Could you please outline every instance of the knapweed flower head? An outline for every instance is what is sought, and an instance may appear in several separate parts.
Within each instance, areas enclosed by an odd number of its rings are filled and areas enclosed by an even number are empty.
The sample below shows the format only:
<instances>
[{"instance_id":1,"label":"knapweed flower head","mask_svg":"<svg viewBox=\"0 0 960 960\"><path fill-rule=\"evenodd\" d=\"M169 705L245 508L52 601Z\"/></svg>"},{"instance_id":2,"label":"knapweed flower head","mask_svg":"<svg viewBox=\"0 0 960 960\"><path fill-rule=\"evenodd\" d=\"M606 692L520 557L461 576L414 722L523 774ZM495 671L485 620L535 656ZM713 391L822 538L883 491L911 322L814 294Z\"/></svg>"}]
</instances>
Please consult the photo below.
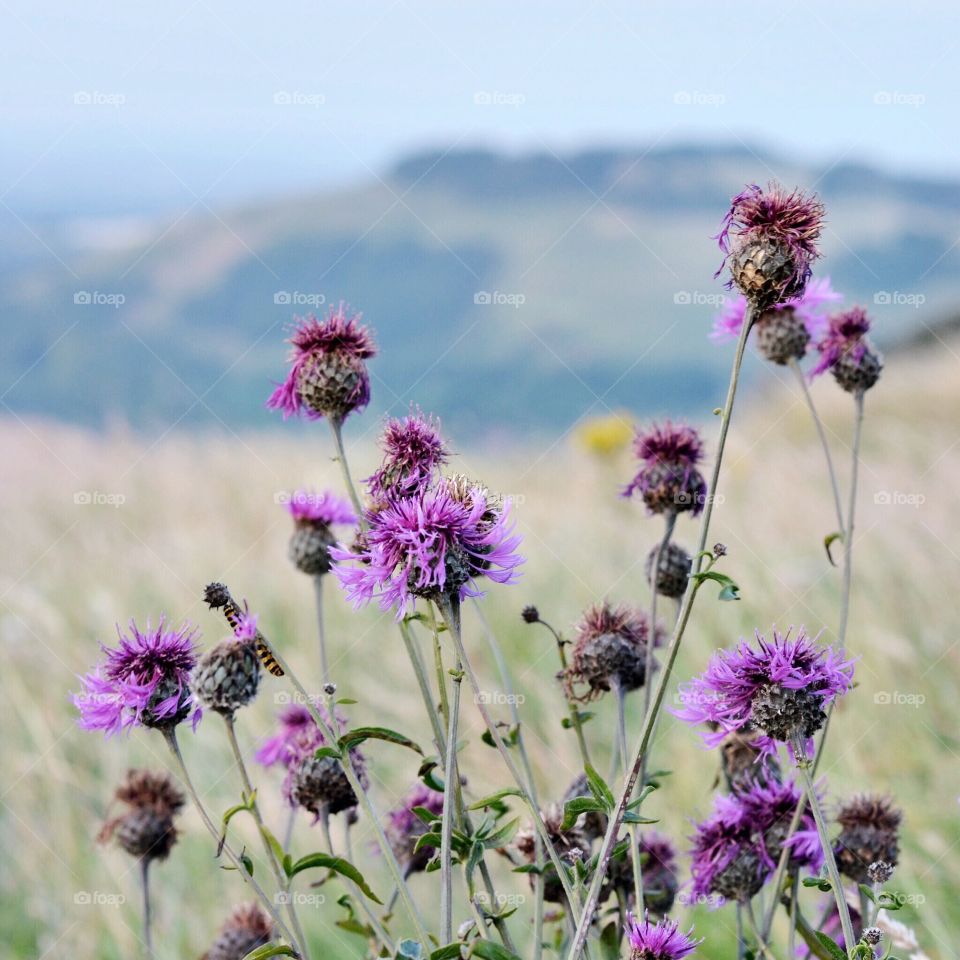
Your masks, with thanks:
<instances>
[{"instance_id":1,"label":"knapweed flower head","mask_svg":"<svg viewBox=\"0 0 960 960\"><path fill-rule=\"evenodd\" d=\"M273 937L273 922L255 901L235 907L219 934L204 955L202 960L241 960L256 948L268 944Z\"/></svg>"},{"instance_id":2,"label":"knapweed flower head","mask_svg":"<svg viewBox=\"0 0 960 960\"><path fill-rule=\"evenodd\" d=\"M197 629L187 623L173 630L162 617L155 628L149 624L141 631L131 619L127 635L117 626L119 643L114 649L101 644L104 661L81 679L83 690L72 698L80 714L80 727L91 730L102 730L108 736L135 726L170 729L192 714L194 728L200 719L201 709L195 705L189 686L190 673L196 663Z\"/></svg>"},{"instance_id":3,"label":"knapweed flower head","mask_svg":"<svg viewBox=\"0 0 960 960\"><path fill-rule=\"evenodd\" d=\"M357 797L342 764L348 761L365 789L368 783L365 758L357 748L351 748L344 760L328 756L317 757L316 753L322 746L328 746L325 734L308 713L309 723L289 723L289 714L287 729L280 732L284 739L276 752L286 765L287 771L283 786L283 794L290 805L303 807L319 818L324 808L331 814L349 810L357 805ZM338 713L331 724L330 714L322 704L316 707L322 718L336 730L342 733L346 722Z\"/></svg>"},{"instance_id":4,"label":"knapweed flower head","mask_svg":"<svg viewBox=\"0 0 960 960\"><path fill-rule=\"evenodd\" d=\"M867 336L871 323L863 307L856 306L830 317L826 332L816 345L821 357L809 376L813 378L828 370L832 372L837 383L848 392L864 391L876 384L882 370L882 360L873 348Z\"/></svg>"},{"instance_id":5,"label":"knapweed flower head","mask_svg":"<svg viewBox=\"0 0 960 960\"><path fill-rule=\"evenodd\" d=\"M680 687L682 708L674 713L691 724L709 724L714 728L704 735L709 746L718 745L729 732L742 730L758 730L771 740L762 747L772 750L776 741L807 747L809 739L824 723L826 706L849 690L852 683L854 663L832 647L821 646L801 629L792 637L790 629L784 635L774 628L770 641L758 632L752 644L743 639L735 649L716 651L703 675Z\"/></svg>"},{"instance_id":6,"label":"knapweed flower head","mask_svg":"<svg viewBox=\"0 0 960 960\"><path fill-rule=\"evenodd\" d=\"M360 324L360 314L349 315L342 301L338 307L331 307L327 316L321 320L313 315L296 319L294 332L290 339L292 349L289 359L291 365L286 379L273 392L267 402L268 408L281 410L285 418L302 413L309 419L329 418L339 422L352 412L363 409L370 400L370 383L365 361L376 354L376 347L369 329Z\"/></svg>"},{"instance_id":7,"label":"knapweed flower head","mask_svg":"<svg viewBox=\"0 0 960 960\"><path fill-rule=\"evenodd\" d=\"M734 198L717 237L724 259L717 274L727 265L731 271L729 286L735 286L755 308L762 310L801 295L810 277L812 262L819 256L818 243L823 223L824 207L818 199L799 190L789 192L772 181L765 190L757 185L750 185Z\"/></svg>"},{"instance_id":8,"label":"knapweed flower head","mask_svg":"<svg viewBox=\"0 0 960 960\"><path fill-rule=\"evenodd\" d=\"M658 594L675 599L682 597L686 589L692 565L692 558L685 548L671 540L664 545L655 545L648 554L644 567L647 582L654 587L653 566L657 561L657 571L655 587Z\"/></svg>"},{"instance_id":9,"label":"knapweed flower head","mask_svg":"<svg viewBox=\"0 0 960 960\"><path fill-rule=\"evenodd\" d=\"M666 919L653 923L646 915L642 921L628 913L626 925L627 938L630 949L630 960L679 960L690 955L704 940L693 939L693 927L685 934L680 932L678 922Z\"/></svg>"},{"instance_id":10,"label":"knapweed flower head","mask_svg":"<svg viewBox=\"0 0 960 960\"><path fill-rule=\"evenodd\" d=\"M585 683L589 686L584 698L594 698L618 685L625 691L635 690L646 682L647 645L652 641L658 647L663 641L663 630L659 625L652 638L648 614L644 611L626 604L612 605L607 600L587 608L575 627L576 637L573 646L570 665L565 681L572 694L575 683Z\"/></svg>"},{"instance_id":11,"label":"knapweed flower head","mask_svg":"<svg viewBox=\"0 0 960 960\"><path fill-rule=\"evenodd\" d=\"M841 828L834 850L839 869L843 874L860 883L866 882L870 877L870 866L878 861L884 861L890 870L897 865L899 852L899 831L902 819L902 812L888 796L874 794L861 794L853 797L840 807L835 817Z\"/></svg>"},{"instance_id":12,"label":"knapweed flower head","mask_svg":"<svg viewBox=\"0 0 960 960\"><path fill-rule=\"evenodd\" d=\"M765 784L772 781L778 783L782 777L778 757L764 748L768 741L766 737L754 730L737 730L727 734L719 744L722 771L730 791L737 792L748 789L754 784Z\"/></svg>"},{"instance_id":13,"label":"knapweed flower head","mask_svg":"<svg viewBox=\"0 0 960 960\"><path fill-rule=\"evenodd\" d=\"M695 517L702 511L706 496L706 483L698 467L704 456L704 445L697 431L690 426L673 424L668 421L637 432L634 441L634 452L641 464L639 471L622 492L626 498L639 492L650 513L675 513L690 511Z\"/></svg>"},{"instance_id":14,"label":"knapweed flower head","mask_svg":"<svg viewBox=\"0 0 960 960\"><path fill-rule=\"evenodd\" d=\"M407 874L425 869L435 850L425 845L418 850L415 849L419 837L428 832L428 827L413 810L421 808L439 817L442 813L443 803L443 794L421 783L417 783L409 792L399 807L389 812L385 832L392 849L399 862Z\"/></svg>"},{"instance_id":15,"label":"knapweed flower head","mask_svg":"<svg viewBox=\"0 0 960 960\"><path fill-rule=\"evenodd\" d=\"M263 766L289 765L297 750L297 743L311 735L310 730L316 730L315 722L306 706L294 703L286 705L278 713L278 731L265 740L255 754L255 760Z\"/></svg>"},{"instance_id":16,"label":"knapweed flower head","mask_svg":"<svg viewBox=\"0 0 960 960\"><path fill-rule=\"evenodd\" d=\"M457 479L444 479L409 496L396 498L366 512L369 529L353 550L337 547L330 553L338 562L334 570L350 601L359 608L377 597L383 610L395 607L398 620L411 610L417 597L441 601L449 598L481 595L477 581L483 578L502 584L515 582L523 559L516 551L522 539L514 533L509 500L500 501L479 485Z\"/></svg>"},{"instance_id":17,"label":"knapweed flower head","mask_svg":"<svg viewBox=\"0 0 960 960\"><path fill-rule=\"evenodd\" d=\"M673 843L664 835L651 831L646 831L638 837L637 847L641 860L643 883L643 909L662 917L672 909L678 889L676 854ZM624 856L610 861L601 899L619 889L631 903L634 899L633 850L628 847Z\"/></svg>"},{"instance_id":18,"label":"knapweed flower head","mask_svg":"<svg viewBox=\"0 0 960 960\"><path fill-rule=\"evenodd\" d=\"M375 501L411 495L421 488L432 484L439 478L440 472L449 459L449 453L440 431L440 423L431 416L425 417L418 408L405 417L388 419L379 441L384 455L380 468L366 480L371 498Z\"/></svg>"},{"instance_id":19,"label":"knapweed flower head","mask_svg":"<svg viewBox=\"0 0 960 960\"><path fill-rule=\"evenodd\" d=\"M123 781L115 790L114 801L124 806L123 812L107 820L98 835L98 842L105 843L113 839L131 856L150 861L166 859L179 836L173 820L185 804L185 795L166 771L129 770Z\"/></svg>"},{"instance_id":20,"label":"knapweed flower head","mask_svg":"<svg viewBox=\"0 0 960 960\"><path fill-rule=\"evenodd\" d=\"M719 906L727 899L746 903L761 889L769 874L769 869L741 809L730 796L718 795L715 799L714 811L707 819L695 825L695 832L691 838L691 896L694 901Z\"/></svg>"},{"instance_id":21,"label":"knapweed flower head","mask_svg":"<svg viewBox=\"0 0 960 960\"><path fill-rule=\"evenodd\" d=\"M252 702L258 691L261 675L261 661L257 651L257 617L245 610L237 619L232 636L223 640L201 656L193 671L191 678L191 688L198 701L205 707L226 716L232 716L236 710Z\"/></svg>"},{"instance_id":22,"label":"knapweed flower head","mask_svg":"<svg viewBox=\"0 0 960 960\"><path fill-rule=\"evenodd\" d=\"M760 857L772 872L775 868L785 843L790 847L790 866L796 869L805 868L817 873L824 862L824 854L812 813L806 810L795 833L787 840L790 824L803 793L793 780L784 782L769 781L763 784L755 782L746 789L731 795L730 801L738 806L745 824L756 840Z\"/></svg>"},{"instance_id":23,"label":"knapweed flower head","mask_svg":"<svg viewBox=\"0 0 960 960\"><path fill-rule=\"evenodd\" d=\"M579 859L589 858L590 842L576 825L567 830L563 830L563 812L559 806L551 804L542 813L543 822L548 836L560 860L568 865ZM532 824L520 829L515 836L514 845L526 863L536 863L536 831ZM552 903L563 903L566 899L562 883L551 863L546 866L543 876L545 900ZM531 874L528 879L532 888L535 884L535 877Z\"/></svg>"},{"instance_id":24,"label":"knapweed flower head","mask_svg":"<svg viewBox=\"0 0 960 960\"><path fill-rule=\"evenodd\" d=\"M330 548L339 541L332 528L336 525L355 526L358 521L355 513L348 501L330 491L318 492L299 488L290 497L286 507L294 521L294 530L289 543L288 551L291 561L301 572L314 576L326 574L331 568Z\"/></svg>"},{"instance_id":25,"label":"knapweed flower head","mask_svg":"<svg viewBox=\"0 0 960 960\"><path fill-rule=\"evenodd\" d=\"M782 365L805 357L810 340L819 337L826 324L825 312L829 304L842 300L842 295L832 289L828 278L809 281L802 295L764 310L756 317L754 325L756 345L763 356L772 362ZM741 295L726 301L714 321L711 339L720 342L738 338L745 320L747 305L746 298Z\"/></svg>"}]
</instances>

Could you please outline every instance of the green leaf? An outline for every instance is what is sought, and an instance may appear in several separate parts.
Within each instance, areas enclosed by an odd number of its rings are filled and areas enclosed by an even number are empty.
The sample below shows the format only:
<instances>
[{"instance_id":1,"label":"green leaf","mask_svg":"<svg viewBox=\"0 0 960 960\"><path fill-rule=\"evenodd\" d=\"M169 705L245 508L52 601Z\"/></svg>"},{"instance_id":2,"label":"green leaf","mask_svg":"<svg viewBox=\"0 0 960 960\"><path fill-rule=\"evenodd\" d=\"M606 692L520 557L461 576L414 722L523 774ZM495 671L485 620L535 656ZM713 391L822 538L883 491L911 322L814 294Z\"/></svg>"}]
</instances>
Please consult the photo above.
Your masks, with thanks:
<instances>
[{"instance_id":1,"label":"green leaf","mask_svg":"<svg viewBox=\"0 0 960 960\"><path fill-rule=\"evenodd\" d=\"M519 824L519 818L511 821L490 835L483 839L483 845L488 848L497 848L502 847L509 843L518 830Z\"/></svg>"},{"instance_id":2,"label":"green leaf","mask_svg":"<svg viewBox=\"0 0 960 960\"><path fill-rule=\"evenodd\" d=\"M619 960L620 954L620 937L618 924L614 922L607 925L602 932L599 942L601 955L604 960Z\"/></svg>"},{"instance_id":3,"label":"green leaf","mask_svg":"<svg viewBox=\"0 0 960 960\"><path fill-rule=\"evenodd\" d=\"M605 812L605 806L601 800L589 797L576 797L564 803L564 817L560 828L562 832L569 831L582 814L590 812Z\"/></svg>"},{"instance_id":4,"label":"green leaf","mask_svg":"<svg viewBox=\"0 0 960 960\"><path fill-rule=\"evenodd\" d=\"M411 811L426 825L429 826L436 822L442 820L441 816L422 806L414 806Z\"/></svg>"},{"instance_id":5,"label":"green leaf","mask_svg":"<svg viewBox=\"0 0 960 960\"><path fill-rule=\"evenodd\" d=\"M502 946L490 940L477 940L474 943L469 956L481 958L481 960L521 960L517 956Z\"/></svg>"},{"instance_id":6,"label":"green leaf","mask_svg":"<svg viewBox=\"0 0 960 960\"><path fill-rule=\"evenodd\" d=\"M872 903L876 903L877 901L876 896L871 886L863 883L858 884L860 892Z\"/></svg>"},{"instance_id":7,"label":"green leaf","mask_svg":"<svg viewBox=\"0 0 960 960\"><path fill-rule=\"evenodd\" d=\"M512 869L513 873L538 875L544 873L543 869L535 864L525 864Z\"/></svg>"},{"instance_id":8,"label":"green leaf","mask_svg":"<svg viewBox=\"0 0 960 960\"><path fill-rule=\"evenodd\" d=\"M264 824L260 828L262 834L270 846L278 863L282 863L286 855L281 845L273 833Z\"/></svg>"},{"instance_id":9,"label":"green leaf","mask_svg":"<svg viewBox=\"0 0 960 960\"><path fill-rule=\"evenodd\" d=\"M732 578L724 574L714 571L707 570L696 574L691 574L691 579L695 580L699 585L708 580L718 583L722 587L718 596L720 600L740 600L739 587Z\"/></svg>"},{"instance_id":10,"label":"green leaf","mask_svg":"<svg viewBox=\"0 0 960 960\"><path fill-rule=\"evenodd\" d=\"M248 854L244 851L240 854L239 858L249 876L253 877L254 871L254 865L252 860Z\"/></svg>"},{"instance_id":11,"label":"green leaf","mask_svg":"<svg viewBox=\"0 0 960 960\"><path fill-rule=\"evenodd\" d=\"M359 702L355 699L347 697L343 697L336 700L335 703L338 705L354 705Z\"/></svg>"},{"instance_id":12,"label":"green leaf","mask_svg":"<svg viewBox=\"0 0 960 960\"><path fill-rule=\"evenodd\" d=\"M495 804L501 800L510 796L521 797L525 796L519 788L504 788L471 804L468 809L472 811L476 811Z\"/></svg>"},{"instance_id":13,"label":"green leaf","mask_svg":"<svg viewBox=\"0 0 960 960\"><path fill-rule=\"evenodd\" d=\"M436 831L432 831L420 835L417 839L415 846L415 852L425 847L439 849L441 845L442 841L441 833Z\"/></svg>"},{"instance_id":14,"label":"green leaf","mask_svg":"<svg viewBox=\"0 0 960 960\"><path fill-rule=\"evenodd\" d=\"M596 715L593 711L578 711L578 718L581 725L586 723ZM572 718L566 716L561 719L561 724L564 729L570 729L574 727L574 723Z\"/></svg>"},{"instance_id":15,"label":"green leaf","mask_svg":"<svg viewBox=\"0 0 960 960\"><path fill-rule=\"evenodd\" d=\"M295 952L290 946L281 944L265 944L244 955L243 960L266 960L266 958L277 956L296 956Z\"/></svg>"},{"instance_id":16,"label":"green leaf","mask_svg":"<svg viewBox=\"0 0 960 960\"><path fill-rule=\"evenodd\" d=\"M839 540L842 544L843 538L842 532L836 531L825 536L824 541L824 547L829 561L832 566L837 566L837 565L832 556L831 547L833 543Z\"/></svg>"},{"instance_id":17,"label":"green leaf","mask_svg":"<svg viewBox=\"0 0 960 960\"><path fill-rule=\"evenodd\" d=\"M317 759L330 758L338 759L342 760L343 756L342 752L336 748L328 746L317 748L314 755Z\"/></svg>"},{"instance_id":18,"label":"green leaf","mask_svg":"<svg viewBox=\"0 0 960 960\"><path fill-rule=\"evenodd\" d=\"M585 774L587 778L588 784L595 797L604 804L604 808L608 813L612 812L616 802L614 795L606 783L591 764L585 764Z\"/></svg>"},{"instance_id":19,"label":"green leaf","mask_svg":"<svg viewBox=\"0 0 960 960\"><path fill-rule=\"evenodd\" d=\"M430 960L459 960L461 953L461 945L459 942L450 944L433 951L430 955Z\"/></svg>"},{"instance_id":20,"label":"green leaf","mask_svg":"<svg viewBox=\"0 0 960 960\"><path fill-rule=\"evenodd\" d=\"M218 844L216 856L220 856L226 841L228 824L235 815L241 812L250 811L250 807L249 802L245 799L242 803L232 806L223 814L222 821L222 829Z\"/></svg>"},{"instance_id":21,"label":"green leaf","mask_svg":"<svg viewBox=\"0 0 960 960\"><path fill-rule=\"evenodd\" d=\"M830 936L818 931L814 931L814 935L823 948L830 954L832 960L848 960L846 952L841 948L837 944Z\"/></svg>"},{"instance_id":22,"label":"green leaf","mask_svg":"<svg viewBox=\"0 0 960 960\"><path fill-rule=\"evenodd\" d=\"M350 879L370 899L379 904L383 903L373 892L358 869L345 859L322 853L314 853L301 858L292 865L288 874L290 878L305 870L315 868L327 868Z\"/></svg>"},{"instance_id":23,"label":"green leaf","mask_svg":"<svg viewBox=\"0 0 960 960\"><path fill-rule=\"evenodd\" d=\"M624 813L623 821L624 823L633 824L654 824L660 822L658 818L650 818L644 817L632 811L628 811Z\"/></svg>"},{"instance_id":24,"label":"green leaf","mask_svg":"<svg viewBox=\"0 0 960 960\"><path fill-rule=\"evenodd\" d=\"M348 731L337 741L342 750L346 750L359 744L369 739L375 739L393 743L413 750L423 757L423 750L411 739L397 732L384 727L358 727Z\"/></svg>"}]
</instances>

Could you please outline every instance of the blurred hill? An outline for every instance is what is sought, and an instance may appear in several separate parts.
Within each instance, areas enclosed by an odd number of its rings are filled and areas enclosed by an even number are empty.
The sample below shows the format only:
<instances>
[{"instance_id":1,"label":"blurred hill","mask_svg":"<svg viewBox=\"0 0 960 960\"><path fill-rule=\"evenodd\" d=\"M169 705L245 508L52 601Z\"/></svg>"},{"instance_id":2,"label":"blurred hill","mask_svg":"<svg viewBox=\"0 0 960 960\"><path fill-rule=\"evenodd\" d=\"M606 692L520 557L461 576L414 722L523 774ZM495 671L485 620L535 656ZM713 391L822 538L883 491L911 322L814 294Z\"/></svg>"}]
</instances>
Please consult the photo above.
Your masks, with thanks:
<instances>
[{"instance_id":1,"label":"blurred hill","mask_svg":"<svg viewBox=\"0 0 960 960\"><path fill-rule=\"evenodd\" d=\"M509 156L481 150L418 153L337 192L282 198L228 210L213 210L203 199L163 220L24 219L6 209L0 224L0 307L5 345L0 361L0 386L7 409L95 425L120 415L137 426L159 427L220 422L236 427L275 423L262 407L271 382L284 373L284 328L291 318L345 298L376 328L383 353L374 363L375 401L368 417L415 402L440 410L459 433L556 431L584 416L624 407L645 413L698 411L715 396L727 363L726 351L705 339L723 287L713 276L719 261L713 236L731 195L745 183L776 178L820 192L829 215L820 270L853 300L874 308L881 345L928 331L960 301L959 182L910 179L844 161L822 170L751 148L694 145Z\"/></svg>"}]
</instances>

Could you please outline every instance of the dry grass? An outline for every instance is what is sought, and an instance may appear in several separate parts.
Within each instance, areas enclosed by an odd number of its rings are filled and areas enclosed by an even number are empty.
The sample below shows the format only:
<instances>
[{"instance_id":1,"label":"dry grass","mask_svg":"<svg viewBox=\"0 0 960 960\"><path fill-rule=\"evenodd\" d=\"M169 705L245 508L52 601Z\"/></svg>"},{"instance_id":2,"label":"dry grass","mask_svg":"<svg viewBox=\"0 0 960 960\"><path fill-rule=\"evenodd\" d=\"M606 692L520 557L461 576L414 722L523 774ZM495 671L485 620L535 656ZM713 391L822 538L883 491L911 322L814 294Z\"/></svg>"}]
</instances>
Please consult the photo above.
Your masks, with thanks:
<instances>
[{"instance_id":1,"label":"dry grass","mask_svg":"<svg viewBox=\"0 0 960 960\"><path fill-rule=\"evenodd\" d=\"M118 432L103 438L48 424L0 424L4 543L0 567L4 756L0 832L4 853L0 923L8 957L71 955L79 960L134 957L139 950L136 874L122 852L93 844L112 786L128 765L166 764L159 736L142 733L109 743L77 729L67 695L97 655L96 640L111 640L114 621L162 612L197 621L212 642L224 627L198 600L205 581L222 578L261 612L265 626L305 678L317 676L311 584L291 570L284 555L289 523L273 496L300 483L336 484L326 434L201 438L170 434L153 446ZM931 957L953 956L951 932L960 928L957 838L958 758L956 692L960 679L959 612L952 600L960 562L960 530L951 496L959 469L957 357L947 350L932 356L897 360L868 403L850 650L860 656L858 688L838 712L823 767L832 799L865 788L895 793L907 812L899 889L926 902L902 915L922 928L921 939ZM493 590L485 605L509 659L542 792L557 797L576 771L573 736L561 730L555 655L546 633L522 625L518 611L529 601L565 629L585 604L603 596L646 603L641 563L660 527L615 495L628 465L592 462L566 444L461 458L458 467L517 497L528 562L522 586ZM725 605L702 593L678 666L678 680L701 668L713 648L770 623L834 629L840 576L826 562L821 538L834 527L821 456L792 382L772 382L744 402L735 428L712 540L723 540L731 551L724 568L742 585L743 602ZM383 722L428 743L429 736L401 645L389 619L372 611L350 613L329 583L333 671L355 723ZM160 957L199 956L231 903L242 897L238 877L218 870L196 815L184 815L185 839L155 872ZM660 729L656 762L676 771L646 809L682 842L690 817L706 812L717 769L691 733L668 718ZM186 754L213 809L223 809L238 797L219 718L210 715L186 744ZM414 755L380 743L369 747L377 807L386 810L416 774ZM474 796L509 784L496 755L479 742L479 716L466 702L464 764ZM331 925L340 888L331 883L327 906L305 908L306 922L326 956L359 956L362 944ZM845 476L850 400L824 382L817 389ZM281 685L272 682L239 724L248 747L267 732ZM730 915L697 910L693 918L709 939L704 958L729 956ZM354 855L381 896L389 887L362 820L354 832ZM495 674L473 612L467 618L467 640L493 690ZM614 727L607 703L587 729L598 754L606 756ZM275 777L263 775L260 796L272 823L284 821ZM122 506L75 504L77 490L123 495ZM323 846L305 820L297 826L295 845L301 854ZM436 903L431 881L419 876L413 882L430 917ZM83 892L128 898L121 906L77 903ZM497 879L504 892L526 893L525 881L501 869ZM879 702L893 693L924 698L919 705ZM372 449L357 446L358 473L372 465ZM883 503L882 493L923 499L921 503ZM695 525L682 519L678 537L690 545Z\"/></svg>"}]
</instances>

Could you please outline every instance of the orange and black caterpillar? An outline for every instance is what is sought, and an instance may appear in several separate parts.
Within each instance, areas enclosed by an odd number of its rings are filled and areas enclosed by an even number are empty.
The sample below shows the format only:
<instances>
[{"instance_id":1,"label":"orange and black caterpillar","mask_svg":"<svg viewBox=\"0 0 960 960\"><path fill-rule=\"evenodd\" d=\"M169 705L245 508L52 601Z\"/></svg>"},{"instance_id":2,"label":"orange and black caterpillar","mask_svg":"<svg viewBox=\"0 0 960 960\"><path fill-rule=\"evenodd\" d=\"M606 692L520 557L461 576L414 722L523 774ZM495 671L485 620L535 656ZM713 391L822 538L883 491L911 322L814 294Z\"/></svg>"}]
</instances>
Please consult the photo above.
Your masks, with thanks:
<instances>
[{"instance_id":1,"label":"orange and black caterpillar","mask_svg":"<svg viewBox=\"0 0 960 960\"><path fill-rule=\"evenodd\" d=\"M221 608L229 624L234 631L238 628L245 613L234 600L225 584L218 583L210 583L205 590L205 600L211 608ZM257 629L254 640L256 651L264 668L274 676L280 677L284 675L284 670L277 661L263 634Z\"/></svg>"}]
</instances>

